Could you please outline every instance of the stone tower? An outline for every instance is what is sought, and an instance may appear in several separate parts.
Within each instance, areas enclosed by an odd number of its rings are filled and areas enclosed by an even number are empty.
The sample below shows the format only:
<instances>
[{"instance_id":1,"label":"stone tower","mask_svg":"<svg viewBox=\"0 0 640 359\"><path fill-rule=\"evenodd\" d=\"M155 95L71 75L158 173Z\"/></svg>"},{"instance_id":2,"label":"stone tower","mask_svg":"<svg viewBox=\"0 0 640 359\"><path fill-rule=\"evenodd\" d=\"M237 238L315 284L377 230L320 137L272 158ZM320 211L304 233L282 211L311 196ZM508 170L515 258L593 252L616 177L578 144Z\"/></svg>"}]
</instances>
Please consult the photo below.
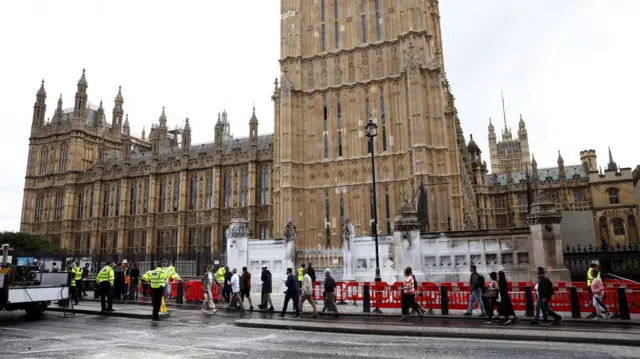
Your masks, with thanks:
<instances>
[{"instance_id":1,"label":"stone tower","mask_svg":"<svg viewBox=\"0 0 640 359\"><path fill-rule=\"evenodd\" d=\"M504 97L502 101L503 106L504 126L501 133L501 140L497 138L494 127L490 119L488 130L488 139L490 151L491 173L522 172L526 172L531 165L530 160L530 153L528 139L528 132L521 113L519 121L517 136L515 139L509 126L508 127L506 112L504 106Z\"/></svg>"},{"instance_id":2,"label":"stone tower","mask_svg":"<svg viewBox=\"0 0 640 359\"><path fill-rule=\"evenodd\" d=\"M596 151L592 149L580 151L580 160L583 166L587 172L589 174L598 172L598 168Z\"/></svg>"},{"instance_id":3,"label":"stone tower","mask_svg":"<svg viewBox=\"0 0 640 359\"><path fill-rule=\"evenodd\" d=\"M454 99L445 76L438 1L407 1L396 2L365 0L281 0L281 79L277 81L273 96L275 110L273 183L274 233L281 233L286 223L291 219L298 228L299 246L339 245L342 224L348 218L354 223L357 235L371 234L372 212L372 193L371 152L364 129L369 118L379 127L374 142L377 194L378 232L391 234L392 213L396 213L405 200L410 200L420 184L427 186L429 202L429 228L435 231L463 229L463 212L475 221L475 205L466 201L463 195L463 176L468 176L461 163L459 143L466 144L458 136Z\"/></svg>"}]
</instances>

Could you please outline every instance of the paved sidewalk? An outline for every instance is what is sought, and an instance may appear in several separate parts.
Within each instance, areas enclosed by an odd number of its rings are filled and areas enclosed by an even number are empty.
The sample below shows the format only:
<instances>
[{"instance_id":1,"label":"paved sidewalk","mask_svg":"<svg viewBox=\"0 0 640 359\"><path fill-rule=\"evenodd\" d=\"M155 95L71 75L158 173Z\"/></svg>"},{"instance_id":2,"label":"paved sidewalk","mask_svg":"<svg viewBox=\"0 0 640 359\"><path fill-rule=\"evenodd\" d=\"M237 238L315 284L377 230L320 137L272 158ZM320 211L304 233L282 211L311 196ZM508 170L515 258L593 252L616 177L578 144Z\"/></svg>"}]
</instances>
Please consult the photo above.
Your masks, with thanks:
<instances>
[{"instance_id":1,"label":"paved sidewalk","mask_svg":"<svg viewBox=\"0 0 640 359\"><path fill-rule=\"evenodd\" d=\"M106 314L102 314L100 302L90 301L84 301L72 307L65 307L65 308L55 305L47 308L47 311L58 312L66 312L69 316L74 312L78 314L88 314L109 316L116 317L121 317L141 319L152 319L152 310L151 306L147 307L146 306L121 304L114 303L114 311ZM170 313L159 313L160 319L170 317Z\"/></svg>"},{"instance_id":2,"label":"paved sidewalk","mask_svg":"<svg viewBox=\"0 0 640 359\"><path fill-rule=\"evenodd\" d=\"M421 337L436 337L505 340L540 341L579 343L615 345L640 346L640 336L636 333L608 333L602 336L596 335L591 331L534 330L492 327L488 328L444 327L397 325L374 325L363 323L347 323L339 321L331 322L321 321L252 319L241 319L235 321L235 325L241 327L323 332L335 333L366 334Z\"/></svg>"}]
</instances>

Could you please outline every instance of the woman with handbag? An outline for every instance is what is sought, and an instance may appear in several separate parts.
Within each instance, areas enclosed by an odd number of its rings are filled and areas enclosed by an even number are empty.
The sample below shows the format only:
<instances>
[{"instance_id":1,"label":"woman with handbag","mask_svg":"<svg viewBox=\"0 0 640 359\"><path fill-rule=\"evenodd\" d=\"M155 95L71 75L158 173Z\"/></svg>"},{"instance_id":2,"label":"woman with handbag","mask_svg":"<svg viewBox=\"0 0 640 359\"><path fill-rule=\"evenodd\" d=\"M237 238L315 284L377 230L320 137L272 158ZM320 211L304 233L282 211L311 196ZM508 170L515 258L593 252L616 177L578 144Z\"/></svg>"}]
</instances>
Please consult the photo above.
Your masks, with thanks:
<instances>
[{"instance_id":1,"label":"woman with handbag","mask_svg":"<svg viewBox=\"0 0 640 359\"><path fill-rule=\"evenodd\" d=\"M485 298L487 298L488 306L488 316L487 320L482 323L486 324L492 324L492 318L494 313L494 309L496 305L500 302L500 289L497 282L497 272L490 272L490 278L491 280L489 284L487 289L488 289L484 295Z\"/></svg>"}]
</instances>

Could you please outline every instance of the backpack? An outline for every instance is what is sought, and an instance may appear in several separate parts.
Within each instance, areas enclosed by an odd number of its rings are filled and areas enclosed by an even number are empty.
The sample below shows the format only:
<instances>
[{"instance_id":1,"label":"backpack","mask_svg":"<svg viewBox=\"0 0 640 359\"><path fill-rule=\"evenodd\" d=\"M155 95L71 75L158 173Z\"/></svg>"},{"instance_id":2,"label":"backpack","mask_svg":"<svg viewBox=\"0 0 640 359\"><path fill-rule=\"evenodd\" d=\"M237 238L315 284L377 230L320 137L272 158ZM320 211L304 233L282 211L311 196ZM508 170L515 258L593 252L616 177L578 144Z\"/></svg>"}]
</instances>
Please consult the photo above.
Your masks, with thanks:
<instances>
[{"instance_id":1,"label":"backpack","mask_svg":"<svg viewBox=\"0 0 640 359\"><path fill-rule=\"evenodd\" d=\"M551 280L549 278L545 277L546 282L547 281L550 288L550 296L553 296L555 291L554 288L553 284Z\"/></svg>"},{"instance_id":2,"label":"backpack","mask_svg":"<svg viewBox=\"0 0 640 359\"><path fill-rule=\"evenodd\" d=\"M485 286L485 277L480 274L478 274L478 276L477 287L484 290Z\"/></svg>"}]
</instances>

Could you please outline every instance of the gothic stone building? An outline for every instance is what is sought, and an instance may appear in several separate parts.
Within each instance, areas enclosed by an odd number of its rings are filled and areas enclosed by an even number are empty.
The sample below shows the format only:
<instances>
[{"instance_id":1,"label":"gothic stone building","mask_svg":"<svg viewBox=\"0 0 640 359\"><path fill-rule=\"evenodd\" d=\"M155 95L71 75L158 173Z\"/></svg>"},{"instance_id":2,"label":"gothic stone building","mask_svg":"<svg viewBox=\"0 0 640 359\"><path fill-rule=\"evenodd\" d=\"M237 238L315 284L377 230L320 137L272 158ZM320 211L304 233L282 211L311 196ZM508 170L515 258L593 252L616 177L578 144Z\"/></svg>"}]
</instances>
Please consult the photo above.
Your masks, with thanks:
<instances>
[{"instance_id":1,"label":"gothic stone building","mask_svg":"<svg viewBox=\"0 0 640 359\"><path fill-rule=\"evenodd\" d=\"M132 136L124 114L122 94L118 91L110 126L106 121L102 105L96 109L87 102L87 84L84 74L79 82L73 110L63 109L61 100L52 120L45 123L45 92L42 86L35 102L21 226L23 231L45 235L67 247L108 249L140 247L145 249L210 247L212 251L224 249L224 230L236 210L249 220L255 237L280 237L285 224L292 219L298 229L298 246L340 246L341 225L347 219L354 223L358 235L372 233L373 195L377 197L378 232L389 234L396 211L413 196L419 185L427 187L430 231L475 230L477 217L471 162L444 69L438 1L281 0L281 75L273 92L275 128L273 136L258 136L256 116L251 117L249 138L231 139L225 113L215 126L213 143L191 147L191 130L187 121L182 131L168 131L164 110L148 139ZM370 146L363 127L370 121L378 125L378 135ZM371 151L375 153L377 192L372 191Z\"/></svg>"},{"instance_id":2,"label":"gothic stone building","mask_svg":"<svg viewBox=\"0 0 640 359\"><path fill-rule=\"evenodd\" d=\"M87 91L88 85L84 72L78 83L74 108L64 109L61 96L52 119L45 122L46 94L43 83L37 94L32 123L21 223L22 231L44 236L66 248L81 250L98 249L105 251L126 250L150 251L163 250L175 252L202 250L216 253L225 251L224 231L237 211L249 221L254 234L263 238L270 237L271 219L269 200L271 194L270 175L273 154L272 135L258 136L258 121L254 112L249 121L250 134L248 138L232 138L226 112L219 116L213 133L214 143L191 146L191 129L187 118L182 129L169 130L164 107L158 123L151 129L149 140L131 135L128 116L124 118L123 97L120 89L115 99L111 124L107 122L102 103L97 108L89 104Z\"/></svg>"},{"instance_id":3,"label":"gothic stone building","mask_svg":"<svg viewBox=\"0 0 640 359\"><path fill-rule=\"evenodd\" d=\"M589 211L594 224L596 241L624 245L631 243L638 243L639 234L636 219L639 214L640 201L635 192L635 184L631 168L620 168L615 162L609 149L609 161L605 170L598 169L596 151L592 150L580 151L580 165L565 165L562 156L558 154L557 167L549 168L538 168L536 161L532 154L530 165L528 158L522 157L517 153L528 154L528 140L524 122L521 116L519 126L519 135L517 140L511 140L510 131L505 124L502 142L496 143L493 124L489 124L489 143L491 154L491 167L493 173L489 174L486 162L482 162L481 151L471 136L467 147L473 173L473 179L477 202L479 228L504 228L525 227L528 215L529 203L533 201L538 190L544 190L560 211ZM512 148L516 150L512 155L494 152L502 143L516 143Z\"/></svg>"}]
</instances>

